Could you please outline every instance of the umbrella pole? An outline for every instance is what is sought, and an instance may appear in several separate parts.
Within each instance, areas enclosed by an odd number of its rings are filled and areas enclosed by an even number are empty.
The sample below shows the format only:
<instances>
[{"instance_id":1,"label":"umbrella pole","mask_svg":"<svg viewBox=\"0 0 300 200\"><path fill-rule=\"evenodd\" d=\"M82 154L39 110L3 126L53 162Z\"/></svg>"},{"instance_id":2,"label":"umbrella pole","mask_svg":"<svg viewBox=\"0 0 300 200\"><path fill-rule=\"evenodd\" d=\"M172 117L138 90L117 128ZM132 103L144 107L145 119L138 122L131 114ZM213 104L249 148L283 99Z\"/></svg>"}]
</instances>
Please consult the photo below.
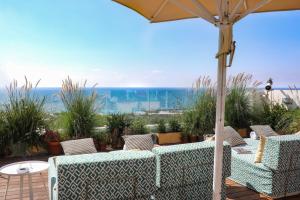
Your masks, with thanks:
<instances>
[{"instance_id":1,"label":"umbrella pole","mask_svg":"<svg viewBox=\"0 0 300 200\"><path fill-rule=\"evenodd\" d=\"M222 176L223 154L223 139L222 134L224 130L224 122L225 104L225 100L226 78L226 59L227 57L225 53L218 56L218 70L217 91L216 114L216 119L215 132L216 130L215 139L214 165L213 188L213 200L221 200L222 184ZM219 52L221 52L223 48L224 42L227 38L223 38L227 36L221 29L221 26L219 26Z\"/></svg>"}]
</instances>

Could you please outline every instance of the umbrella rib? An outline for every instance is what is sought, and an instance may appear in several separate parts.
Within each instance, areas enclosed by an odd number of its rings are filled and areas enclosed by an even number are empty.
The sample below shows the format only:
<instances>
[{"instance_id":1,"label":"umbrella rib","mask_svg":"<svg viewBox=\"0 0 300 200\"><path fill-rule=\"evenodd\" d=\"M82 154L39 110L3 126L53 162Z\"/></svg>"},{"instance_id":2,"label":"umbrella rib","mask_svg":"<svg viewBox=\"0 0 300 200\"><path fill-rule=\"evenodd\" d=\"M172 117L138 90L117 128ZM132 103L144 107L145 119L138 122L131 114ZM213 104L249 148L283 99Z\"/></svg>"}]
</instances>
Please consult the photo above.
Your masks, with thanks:
<instances>
[{"instance_id":1,"label":"umbrella rib","mask_svg":"<svg viewBox=\"0 0 300 200\"><path fill-rule=\"evenodd\" d=\"M193 4L197 7L200 13L204 13L202 14L204 15L208 18L210 22L215 24L216 23L216 19L208 10L202 3L197 0L191 0Z\"/></svg>"},{"instance_id":2,"label":"umbrella rib","mask_svg":"<svg viewBox=\"0 0 300 200\"><path fill-rule=\"evenodd\" d=\"M205 16L202 15L204 14L200 14L196 13L186 6L178 1L179 0L169 0L173 3L180 8L186 12L191 14L192 15L196 17L199 17L204 19L209 22L213 24L216 24L216 21L211 21L213 20L209 19Z\"/></svg>"},{"instance_id":3,"label":"umbrella rib","mask_svg":"<svg viewBox=\"0 0 300 200\"><path fill-rule=\"evenodd\" d=\"M239 1L234 8L229 16L229 20L232 21L234 21L235 16L236 16L240 9L244 4L246 1L244 0L239 0Z\"/></svg>"},{"instance_id":4,"label":"umbrella rib","mask_svg":"<svg viewBox=\"0 0 300 200\"><path fill-rule=\"evenodd\" d=\"M271 2L273 0L263 0L258 3L252 8L250 8L240 15L235 21L235 22L240 20L245 17L249 14L257 10L267 4Z\"/></svg>"},{"instance_id":5,"label":"umbrella rib","mask_svg":"<svg viewBox=\"0 0 300 200\"><path fill-rule=\"evenodd\" d=\"M151 18L151 20L149 21L153 22L153 21L161 12L165 7L169 0L164 0L163 2L156 11Z\"/></svg>"}]
</instances>

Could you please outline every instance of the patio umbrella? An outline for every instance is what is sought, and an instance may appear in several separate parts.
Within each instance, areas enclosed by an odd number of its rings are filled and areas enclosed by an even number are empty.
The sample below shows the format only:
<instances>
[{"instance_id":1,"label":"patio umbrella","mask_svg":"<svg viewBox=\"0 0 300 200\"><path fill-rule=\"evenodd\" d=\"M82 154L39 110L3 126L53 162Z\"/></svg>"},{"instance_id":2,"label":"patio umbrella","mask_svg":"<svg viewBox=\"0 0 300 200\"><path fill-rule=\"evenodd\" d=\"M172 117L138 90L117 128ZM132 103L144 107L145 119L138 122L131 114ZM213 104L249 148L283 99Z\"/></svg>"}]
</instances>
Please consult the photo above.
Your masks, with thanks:
<instances>
[{"instance_id":1,"label":"patio umbrella","mask_svg":"<svg viewBox=\"0 0 300 200\"><path fill-rule=\"evenodd\" d=\"M231 66L232 61L235 49L235 43L233 40L232 30L235 23L252 13L295 10L300 10L300 0L113 0L137 12L142 15L153 23L183 19L194 18L201 18L216 26L219 30L219 49L216 55L218 62L217 98L216 113L216 129L214 163L213 200L221 200L222 163L223 157L223 139L222 135L224 128L225 96L226 70L227 67Z\"/></svg>"}]
</instances>

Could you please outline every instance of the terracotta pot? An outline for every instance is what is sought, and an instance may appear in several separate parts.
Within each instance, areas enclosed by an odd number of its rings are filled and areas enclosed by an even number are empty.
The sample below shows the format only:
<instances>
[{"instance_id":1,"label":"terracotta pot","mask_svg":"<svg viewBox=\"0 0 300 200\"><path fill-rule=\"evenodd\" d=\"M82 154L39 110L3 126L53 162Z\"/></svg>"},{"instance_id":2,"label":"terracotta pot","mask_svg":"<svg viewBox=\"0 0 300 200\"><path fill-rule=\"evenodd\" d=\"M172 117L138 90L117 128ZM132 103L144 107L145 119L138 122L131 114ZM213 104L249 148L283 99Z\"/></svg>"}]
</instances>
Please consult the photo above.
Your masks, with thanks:
<instances>
[{"instance_id":1,"label":"terracotta pot","mask_svg":"<svg viewBox=\"0 0 300 200\"><path fill-rule=\"evenodd\" d=\"M200 142L204 141L204 137L205 136L201 135L199 136L198 137L198 141Z\"/></svg>"},{"instance_id":2,"label":"terracotta pot","mask_svg":"<svg viewBox=\"0 0 300 200\"><path fill-rule=\"evenodd\" d=\"M107 144L105 144L99 143L99 150L102 151L107 151Z\"/></svg>"},{"instance_id":3,"label":"terracotta pot","mask_svg":"<svg viewBox=\"0 0 300 200\"><path fill-rule=\"evenodd\" d=\"M238 129L237 131L241 136L241 137L245 138L248 137L248 133L247 128L242 128L244 129Z\"/></svg>"},{"instance_id":4,"label":"terracotta pot","mask_svg":"<svg viewBox=\"0 0 300 200\"><path fill-rule=\"evenodd\" d=\"M191 143L198 142L198 136L196 135L189 135L189 140Z\"/></svg>"},{"instance_id":5,"label":"terracotta pot","mask_svg":"<svg viewBox=\"0 0 300 200\"><path fill-rule=\"evenodd\" d=\"M182 136L181 139L181 143L184 144L189 142L189 140L188 136Z\"/></svg>"},{"instance_id":6,"label":"terracotta pot","mask_svg":"<svg viewBox=\"0 0 300 200\"><path fill-rule=\"evenodd\" d=\"M54 155L61 155L63 152L60 142L53 141L51 142L46 143L48 144L48 150L49 154Z\"/></svg>"}]
</instances>

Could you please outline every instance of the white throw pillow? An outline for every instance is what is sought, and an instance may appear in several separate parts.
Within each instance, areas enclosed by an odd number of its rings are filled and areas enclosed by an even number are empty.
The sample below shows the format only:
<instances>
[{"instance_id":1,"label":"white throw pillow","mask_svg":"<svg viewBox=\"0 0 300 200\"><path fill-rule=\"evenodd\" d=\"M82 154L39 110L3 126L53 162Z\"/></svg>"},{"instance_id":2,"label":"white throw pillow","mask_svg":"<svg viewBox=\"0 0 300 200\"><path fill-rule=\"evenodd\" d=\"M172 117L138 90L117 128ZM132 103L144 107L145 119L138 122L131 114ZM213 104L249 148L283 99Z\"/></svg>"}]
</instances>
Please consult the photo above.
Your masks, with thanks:
<instances>
[{"instance_id":1,"label":"white throw pillow","mask_svg":"<svg viewBox=\"0 0 300 200\"><path fill-rule=\"evenodd\" d=\"M82 139L72 140L61 142L62 147L65 154L66 155L73 155L82 154L97 153L97 151L96 149L92 138L85 138L87 139Z\"/></svg>"},{"instance_id":2,"label":"white throw pillow","mask_svg":"<svg viewBox=\"0 0 300 200\"><path fill-rule=\"evenodd\" d=\"M247 144L246 143L244 140L237 131L235 131L231 126L227 126L225 127L224 128L224 141L228 142L230 145L232 147L243 144Z\"/></svg>"},{"instance_id":3,"label":"white throw pillow","mask_svg":"<svg viewBox=\"0 0 300 200\"><path fill-rule=\"evenodd\" d=\"M146 134L142 135L129 135L123 136L124 142L125 140L124 150L131 150L135 149L144 150L152 150L152 149L154 146L152 138L152 134Z\"/></svg>"},{"instance_id":4,"label":"white throw pillow","mask_svg":"<svg viewBox=\"0 0 300 200\"><path fill-rule=\"evenodd\" d=\"M249 127L259 136L263 136L267 137L274 136L278 136L278 134L268 125L254 125Z\"/></svg>"}]
</instances>

